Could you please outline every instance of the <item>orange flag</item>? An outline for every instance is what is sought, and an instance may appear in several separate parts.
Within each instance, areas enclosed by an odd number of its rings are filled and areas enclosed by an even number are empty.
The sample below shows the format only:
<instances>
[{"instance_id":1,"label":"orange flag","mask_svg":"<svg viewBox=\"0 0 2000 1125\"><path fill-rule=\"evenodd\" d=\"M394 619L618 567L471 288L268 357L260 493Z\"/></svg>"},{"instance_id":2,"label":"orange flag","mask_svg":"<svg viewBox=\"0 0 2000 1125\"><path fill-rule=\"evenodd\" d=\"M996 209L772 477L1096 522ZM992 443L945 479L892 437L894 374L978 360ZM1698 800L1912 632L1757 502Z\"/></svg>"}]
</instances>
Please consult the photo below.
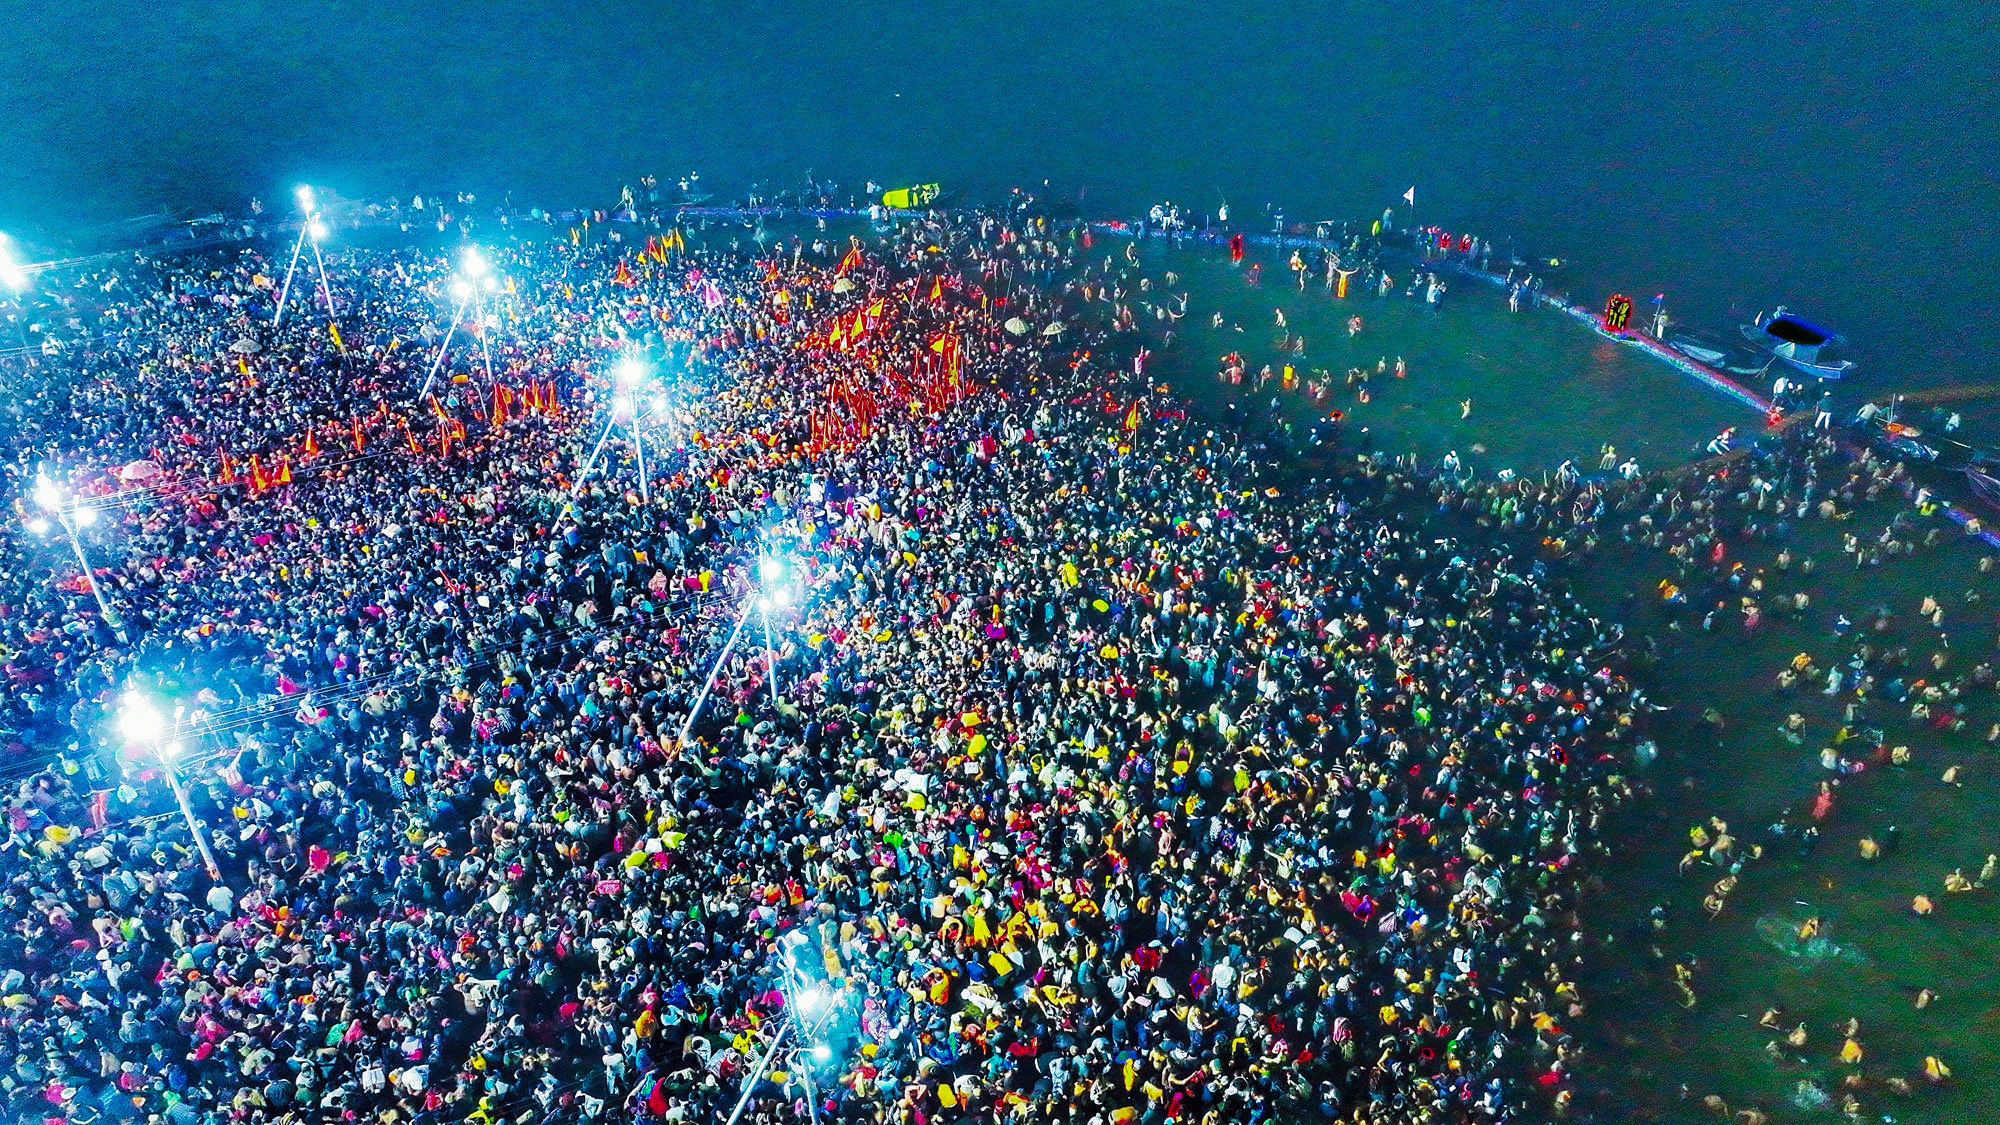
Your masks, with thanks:
<instances>
[{"instance_id":1,"label":"orange flag","mask_svg":"<svg viewBox=\"0 0 2000 1125\"><path fill-rule=\"evenodd\" d=\"M251 488L253 492L261 491L269 487L265 472L261 466L259 455L253 454L250 460L251 480Z\"/></svg>"},{"instance_id":2,"label":"orange flag","mask_svg":"<svg viewBox=\"0 0 2000 1125\"><path fill-rule=\"evenodd\" d=\"M504 425L508 419L507 410L507 391L504 386L496 385L492 411L492 423L496 426Z\"/></svg>"},{"instance_id":3,"label":"orange flag","mask_svg":"<svg viewBox=\"0 0 2000 1125\"><path fill-rule=\"evenodd\" d=\"M1136 399L1129 409L1124 421L1124 427L1129 431L1135 431L1139 428L1141 421L1140 404Z\"/></svg>"},{"instance_id":4,"label":"orange flag","mask_svg":"<svg viewBox=\"0 0 2000 1125\"><path fill-rule=\"evenodd\" d=\"M320 451L315 434L309 429L305 436L302 448L302 460L307 460L318 455Z\"/></svg>"},{"instance_id":5,"label":"orange flag","mask_svg":"<svg viewBox=\"0 0 2000 1125\"><path fill-rule=\"evenodd\" d=\"M234 484L236 480L235 474L236 462L228 455L224 453L219 455L218 482L225 485Z\"/></svg>"},{"instance_id":6,"label":"orange flag","mask_svg":"<svg viewBox=\"0 0 2000 1125\"><path fill-rule=\"evenodd\" d=\"M292 474L288 457L281 459L274 483L278 485L288 485L292 483Z\"/></svg>"},{"instance_id":7,"label":"orange flag","mask_svg":"<svg viewBox=\"0 0 2000 1125\"><path fill-rule=\"evenodd\" d=\"M357 417L352 424L353 445L357 453L363 451L365 444L361 420Z\"/></svg>"}]
</instances>

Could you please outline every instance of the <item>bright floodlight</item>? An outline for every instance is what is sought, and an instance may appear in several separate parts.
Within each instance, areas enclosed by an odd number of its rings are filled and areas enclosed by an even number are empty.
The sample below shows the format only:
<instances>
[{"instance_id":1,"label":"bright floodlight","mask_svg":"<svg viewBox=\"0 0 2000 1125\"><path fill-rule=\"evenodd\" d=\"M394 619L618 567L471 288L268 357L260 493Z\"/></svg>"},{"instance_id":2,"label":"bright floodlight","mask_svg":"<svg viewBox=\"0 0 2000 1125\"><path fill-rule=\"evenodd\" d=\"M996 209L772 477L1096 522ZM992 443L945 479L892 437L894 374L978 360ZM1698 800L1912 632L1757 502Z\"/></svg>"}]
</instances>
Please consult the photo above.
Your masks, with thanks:
<instances>
[{"instance_id":1,"label":"bright floodlight","mask_svg":"<svg viewBox=\"0 0 2000 1125\"><path fill-rule=\"evenodd\" d=\"M315 200L313 191L310 185L302 184L296 187L296 196L303 211L310 212L315 208Z\"/></svg>"},{"instance_id":2,"label":"bright floodlight","mask_svg":"<svg viewBox=\"0 0 2000 1125\"><path fill-rule=\"evenodd\" d=\"M832 1053L831 1048L826 1044L814 1044L810 1050L811 1057L817 1062L824 1063L830 1060Z\"/></svg>"},{"instance_id":3,"label":"bright floodlight","mask_svg":"<svg viewBox=\"0 0 2000 1125\"><path fill-rule=\"evenodd\" d=\"M82 528L91 526L96 522L97 514L94 509L86 507L79 507L73 514L73 521L77 527Z\"/></svg>"},{"instance_id":4,"label":"bright floodlight","mask_svg":"<svg viewBox=\"0 0 2000 1125\"><path fill-rule=\"evenodd\" d=\"M477 248L468 246L462 255L461 269L467 276L476 278L485 274L489 266Z\"/></svg>"},{"instance_id":5,"label":"bright floodlight","mask_svg":"<svg viewBox=\"0 0 2000 1125\"><path fill-rule=\"evenodd\" d=\"M163 719L155 707L142 695L136 692L128 692L123 698L118 720L120 731L129 742L155 742L164 729Z\"/></svg>"},{"instance_id":6,"label":"bright floodlight","mask_svg":"<svg viewBox=\"0 0 2000 1125\"><path fill-rule=\"evenodd\" d=\"M454 281L452 285L452 293L462 300L469 298L473 290L472 284L461 278Z\"/></svg>"},{"instance_id":7,"label":"bright floodlight","mask_svg":"<svg viewBox=\"0 0 2000 1125\"><path fill-rule=\"evenodd\" d=\"M12 239L4 234L0 234L0 285L17 293L24 291L28 287L29 279L25 266L20 260Z\"/></svg>"},{"instance_id":8,"label":"bright floodlight","mask_svg":"<svg viewBox=\"0 0 2000 1125\"><path fill-rule=\"evenodd\" d=\"M45 475L39 476L34 496L38 505L50 511L60 510L64 499L62 490L54 481Z\"/></svg>"},{"instance_id":9,"label":"bright floodlight","mask_svg":"<svg viewBox=\"0 0 2000 1125\"><path fill-rule=\"evenodd\" d=\"M764 583L774 583L782 579L785 573L785 567L783 561L777 557L766 556L759 563L759 576Z\"/></svg>"},{"instance_id":10,"label":"bright floodlight","mask_svg":"<svg viewBox=\"0 0 2000 1125\"><path fill-rule=\"evenodd\" d=\"M322 241L327 237L328 229L323 222L315 219L308 223L308 231L312 239L316 242Z\"/></svg>"},{"instance_id":11,"label":"bright floodlight","mask_svg":"<svg viewBox=\"0 0 2000 1125\"><path fill-rule=\"evenodd\" d=\"M803 1014L809 1016L825 1007L831 1000L830 994L822 987L811 987L800 993L796 1000L797 1009Z\"/></svg>"},{"instance_id":12,"label":"bright floodlight","mask_svg":"<svg viewBox=\"0 0 2000 1125\"><path fill-rule=\"evenodd\" d=\"M642 361L634 357L628 357L618 362L613 371L614 379L620 387L629 389L638 385L645 378L646 368Z\"/></svg>"},{"instance_id":13,"label":"bright floodlight","mask_svg":"<svg viewBox=\"0 0 2000 1125\"><path fill-rule=\"evenodd\" d=\"M41 517L32 517L26 521L25 526L33 533L37 535L47 535L53 528L48 519Z\"/></svg>"},{"instance_id":14,"label":"bright floodlight","mask_svg":"<svg viewBox=\"0 0 2000 1125\"><path fill-rule=\"evenodd\" d=\"M159 746L159 755L170 764L179 759L184 752L185 748L183 743L177 740Z\"/></svg>"}]
</instances>

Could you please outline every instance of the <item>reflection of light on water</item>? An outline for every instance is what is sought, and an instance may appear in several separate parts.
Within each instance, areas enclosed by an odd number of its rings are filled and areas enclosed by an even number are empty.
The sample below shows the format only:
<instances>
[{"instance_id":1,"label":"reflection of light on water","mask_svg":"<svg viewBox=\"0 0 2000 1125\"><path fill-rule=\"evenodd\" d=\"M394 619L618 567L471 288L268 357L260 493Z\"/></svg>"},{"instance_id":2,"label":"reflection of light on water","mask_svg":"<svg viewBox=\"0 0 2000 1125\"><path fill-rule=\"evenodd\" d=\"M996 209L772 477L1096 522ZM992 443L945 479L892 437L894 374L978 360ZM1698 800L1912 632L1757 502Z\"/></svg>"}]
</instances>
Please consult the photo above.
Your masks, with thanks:
<instances>
[{"instance_id":1,"label":"reflection of light on water","mask_svg":"<svg viewBox=\"0 0 2000 1125\"><path fill-rule=\"evenodd\" d=\"M1802 1109L1813 1110L1821 1109L1832 1104L1832 1098L1826 1090L1809 1079L1800 1079L1796 1084L1790 1097L1792 1103Z\"/></svg>"},{"instance_id":2,"label":"reflection of light on water","mask_svg":"<svg viewBox=\"0 0 2000 1125\"><path fill-rule=\"evenodd\" d=\"M1618 374L1616 370L1627 359L1620 345L1599 338L1588 354L1590 362L1586 366L1585 377L1594 381L1606 380Z\"/></svg>"},{"instance_id":3,"label":"reflection of light on water","mask_svg":"<svg viewBox=\"0 0 2000 1125\"><path fill-rule=\"evenodd\" d=\"M1799 936L1800 922L1775 914L1758 917L1754 926L1766 942L1796 961L1807 962L1823 962L1834 961L1861 963L1866 959L1856 947L1837 943L1822 933L1803 939Z\"/></svg>"}]
</instances>

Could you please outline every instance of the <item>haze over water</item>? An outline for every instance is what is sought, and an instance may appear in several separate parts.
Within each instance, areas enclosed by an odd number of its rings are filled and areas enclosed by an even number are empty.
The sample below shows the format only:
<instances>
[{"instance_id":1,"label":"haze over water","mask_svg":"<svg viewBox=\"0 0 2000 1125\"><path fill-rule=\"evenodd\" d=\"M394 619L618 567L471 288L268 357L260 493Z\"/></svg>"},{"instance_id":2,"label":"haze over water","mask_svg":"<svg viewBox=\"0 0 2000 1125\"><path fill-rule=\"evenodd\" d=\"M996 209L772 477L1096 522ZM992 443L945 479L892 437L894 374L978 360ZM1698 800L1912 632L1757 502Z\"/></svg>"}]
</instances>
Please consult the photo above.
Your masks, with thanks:
<instances>
[{"instance_id":1,"label":"haze over water","mask_svg":"<svg viewBox=\"0 0 2000 1125\"><path fill-rule=\"evenodd\" d=\"M972 195L1048 178L1097 213L1124 213L1164 197L1212 211L1223 192L1246 224L1276 201L1292 219L1368 216L1417 184L1419 216L1570 261L1555 283L1595 299L1612 287L1669 294L1670 310L1713 328L1784 300L1845 330L1870 377L1894 383L1967 379L1996 341L1990 306L2000 264L1989 159L2000 150L2000 101L1979 59L2000 37L1995 5L1957 0L1892 11L1857 5L1673 3L1577 7L1446 2L1362 7L1191 4L829 5L814 3L549 6L508 0L460 6L163 2L52 6L2 2L12 48L0 86L0 228L35 236L150 211L211 209L308 179L353 195L473 186L551 205L613 200L620 182L696 169L724 196L754 179L793 184L809 170L847 182L934 179Z\"/></svg>"}]
</instances>

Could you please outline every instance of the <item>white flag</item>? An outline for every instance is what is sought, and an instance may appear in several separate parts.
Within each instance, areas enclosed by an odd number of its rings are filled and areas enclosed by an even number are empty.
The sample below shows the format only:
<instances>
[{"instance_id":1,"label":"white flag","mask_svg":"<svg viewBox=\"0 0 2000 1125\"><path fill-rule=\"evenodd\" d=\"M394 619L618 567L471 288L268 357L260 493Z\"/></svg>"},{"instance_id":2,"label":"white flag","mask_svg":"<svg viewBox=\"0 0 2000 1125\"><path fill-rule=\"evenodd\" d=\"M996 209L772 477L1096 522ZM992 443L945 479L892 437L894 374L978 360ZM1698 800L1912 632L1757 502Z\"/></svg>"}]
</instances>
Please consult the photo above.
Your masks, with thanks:
<instances>
[{"instance_id":1,"label":"white flag","mask_svg":"<svg viewBox=\"0 0 2000 1125\"><path fill-rule=\"evenodd\" d=\"M1415 189L1412 185L1402 196L1410 206L1414 207L1414 197Z\"/></svg>"}]
</instances>

